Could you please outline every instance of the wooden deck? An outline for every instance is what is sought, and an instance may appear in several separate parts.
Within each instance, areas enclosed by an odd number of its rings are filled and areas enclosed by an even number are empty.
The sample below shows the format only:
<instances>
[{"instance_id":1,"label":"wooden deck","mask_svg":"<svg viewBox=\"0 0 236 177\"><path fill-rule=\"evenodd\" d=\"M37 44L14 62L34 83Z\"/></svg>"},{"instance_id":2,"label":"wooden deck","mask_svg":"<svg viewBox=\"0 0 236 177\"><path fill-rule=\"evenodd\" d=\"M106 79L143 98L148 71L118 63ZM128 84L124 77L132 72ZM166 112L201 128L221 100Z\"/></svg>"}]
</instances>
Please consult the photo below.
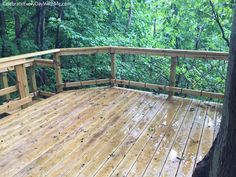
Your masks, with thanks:
<instances>
[{"instance_id":1,"label":"wooden deck","mask_svg":"<svg viewBox=\"0 0 236 177\"><path fill-rule=\"evenodd\" d=\"M4 118L0 120L0 176L4 177L13 176L82 176L86 177L95 176L103 177L108 176L159 176L163 177L184 176L190 176L197 161L199 161L209 149L218 130L221 116L220 113L221 105L176 97L169 101L165 95L156 95L149 93L125 89L113 88L97 88L63 92L52 97L37 103L19 112Z\"/></svg>"}]
</instances>

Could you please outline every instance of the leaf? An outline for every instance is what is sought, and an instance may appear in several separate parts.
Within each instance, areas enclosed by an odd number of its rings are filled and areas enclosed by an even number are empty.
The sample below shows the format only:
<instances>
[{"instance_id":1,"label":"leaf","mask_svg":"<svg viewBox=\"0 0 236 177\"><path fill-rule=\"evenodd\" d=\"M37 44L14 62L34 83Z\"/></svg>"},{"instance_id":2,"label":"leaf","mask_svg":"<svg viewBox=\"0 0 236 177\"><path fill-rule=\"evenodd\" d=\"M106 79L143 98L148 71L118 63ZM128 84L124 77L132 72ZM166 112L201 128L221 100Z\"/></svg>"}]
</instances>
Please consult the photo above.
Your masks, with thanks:
<instances>
[{"instance_id":1,"label":"leaf","mask_svg":"<svg viewBox=\"0 0 236 177\"><path fill-rule=\"evenodd\" d=\"M126 9L129 9L131 5L130 3L127 3L125 6Z\"/></svg>"},{"instance_id":2,"label":"leaf","mask_svg":"<svg viewBox=\"0 0 236 177\"><path fill-rule=\"evenodd\" d=\"M121 5L119 1L117 0L114 2L114 3L117 9L119 10L121 7Z\"/></svg>"}]
</instances>

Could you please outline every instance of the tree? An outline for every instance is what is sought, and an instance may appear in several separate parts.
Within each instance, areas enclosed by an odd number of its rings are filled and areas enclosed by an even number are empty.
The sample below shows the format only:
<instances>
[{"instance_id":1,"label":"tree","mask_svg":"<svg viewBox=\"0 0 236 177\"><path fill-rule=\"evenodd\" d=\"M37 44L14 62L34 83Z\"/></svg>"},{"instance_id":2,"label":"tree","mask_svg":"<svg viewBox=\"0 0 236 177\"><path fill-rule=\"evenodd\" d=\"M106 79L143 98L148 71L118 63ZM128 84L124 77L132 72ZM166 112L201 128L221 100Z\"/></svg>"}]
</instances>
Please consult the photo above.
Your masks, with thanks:
<instances>
[{"instance_id":1,"label":"tree","mask_svg":"<svg viewBox=\"0 0 236 177\"><path fill-rule=\"evenodd\" d=\"M45 9L44 5L40 5L36 7L37 14L36 31L36 43L39 49L39 50L43 50L44 46L44 39L45 23ZM43 0L39 0L37 1L39 4L43 4Z\"/></svg>"},{"instance_id":2,"label":"tree","mask_svg":"<svg viewBox=\"0 0 236 177\"><path fill-rule=\"evenodd\" d=\"M229 41L225 34L224 30L220 21L218 13L215 11L215 7L213 2L210 0L209 1L210 5L212 9L212 12L214 16L215 20L217 23L219 27L222 34L222 37L225 41L228 46L230 45Z\"/></svg>"},{"instance_id":3,"label":"tree","mask_svg":"<svg viewBox=\"0 0 236 177\"><path fill-rule=\"evenodd\" d=\"M201 162L198 163L196 168L193 174L193 177L234 177L236 173L236 113L236 55L236 8L235 6L234 14L230 44L230 53L228 67L228 71L227 75L225 96L224 103L223 107L222 120L219 132L213 144L213 145L208 153Z\"/></svg>"},{"instance_id":4,"label":"tree","mask_svg":"<svg viewBox=\"0 0 236 177\"><path fill-rule=\"evenodd\" d=\"M130 5L128 14L128 18L126 27L126 31L127 33L130 27L132 22L133 10L133 0L130 0Z\"/></svg>"},{"instance_id":5,"label":"tree","mask_svg":"<svg viewBox=\"0 0 236 177\"><path fill-rule=\"evenodd\" d=\"M60 24L58 24L56 30L55 44L55 48L60 48ZM57 8L58 18L61 22L63 15L63 7L61 6ZM60 0L59 2L61 2Z\"/></svg>"},{"instance_id":6,"label":"tree","mask_svg":"<svg viewBox=\"0 0 236 177\"><path fill-rule=\"evenodd\" d=\"M18 48L20 48L20 17L18 13L16 12L14 13L15 27L15 40ZM16 0L11 1L14 3L16 3Z\"/></svg>"}]
</instances>

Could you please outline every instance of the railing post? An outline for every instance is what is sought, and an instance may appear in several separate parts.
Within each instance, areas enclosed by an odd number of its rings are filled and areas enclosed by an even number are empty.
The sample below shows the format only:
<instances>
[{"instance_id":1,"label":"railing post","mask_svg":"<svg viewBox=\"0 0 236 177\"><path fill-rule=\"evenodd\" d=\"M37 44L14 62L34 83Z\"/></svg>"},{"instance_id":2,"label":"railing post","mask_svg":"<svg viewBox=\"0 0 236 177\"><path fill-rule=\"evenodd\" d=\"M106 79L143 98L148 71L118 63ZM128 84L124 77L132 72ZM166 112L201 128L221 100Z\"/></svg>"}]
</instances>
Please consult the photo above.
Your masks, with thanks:
<instances>
[{"instance_id":1,"label":"railing post","mask_svg":"<svg viewBox=\"0 0 236 177\"><path fill-rule=\"evenodd\" d=\"M172 57L171 59L170 74L169 82L169 86L175 87L176 79L176 71L177 61L177 57ZM168 96L169 98L173 96L174 94L174 92L169 92Z\"/></svg>"},{"instance_id":2,"label":"railing post","mask_svg":"<svg viewBox=\"0 0 236 177\"><path fill-rule=\"evenodd\" d=\"M2 73L0 77L3 87L4 88L5 88L9 87L7 73ZM7 94L5 97L6 101L8 101L12 98L10 98L10 94Z\"/></svg>"},{"instance_id":3,"label":"railing post","mask_svg":"<svg viewBox=\"0 0 236 177\"><path fill-rule=\"evenodd\" d=\"M111 79L116 79L116 58L115 53L110 53L111 55ZM115 84L112 84L113 87Z\"/></svg>"},{"instance_id":4,"label":"railing post","mask_svg":"<svg viewBox=\"0 0 236 177\"><path fill-rule=\"evenodd\" d=\"M32 91L32 92L36 92L37 90L37 86L36 77L35 70L34 66L30 67L29 66L28 75L29 81L29 85Z\"/></svg>"},{"instance_id":5,"label":"railing post","mask_svg":"<svg viewBox=\"0 0 236 177\"><path fill-rule=\"evenodd\" d=\"M17 79L17 83L20 96L21 99L29 96L28 80L27 79L26 70L24 64L19 64L21 65L16 65L15 67ZM26 106L28 105L24 105L24 106L21 107L23 108L28 107Z\"/></svg>"},{"instance_id":6,"label":"railing post","mask_svg":"<svg viewBox=\"0 0 236 177\"><path fill-rule=\"evenodd\" d=\"M62 92L63 90L63 83L61 71L61 64L60 57L60 53L56 52L58 53L54 53L53 55L54 65L55 70L56 82L56 89L57 93Z\"/></svg>"}]
</instances>

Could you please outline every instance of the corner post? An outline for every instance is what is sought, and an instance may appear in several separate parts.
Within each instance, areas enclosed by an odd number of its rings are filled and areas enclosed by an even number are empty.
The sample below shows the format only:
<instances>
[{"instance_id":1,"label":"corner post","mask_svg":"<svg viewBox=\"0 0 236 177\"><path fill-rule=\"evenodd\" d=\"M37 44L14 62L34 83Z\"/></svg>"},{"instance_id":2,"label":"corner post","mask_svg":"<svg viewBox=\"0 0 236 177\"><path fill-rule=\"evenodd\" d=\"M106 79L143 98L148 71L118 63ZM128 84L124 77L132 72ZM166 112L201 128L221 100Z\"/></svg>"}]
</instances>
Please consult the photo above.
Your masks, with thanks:
<instances>
[{"instance_id":1,"label":"corner post","mask_svg":"<svg viewBox=\"0 0 236 177\"><path fill-rule=\"evenodd\" d=\"M21 65L17 65L15 66L17 81L17 83L20 96L21 99L29 96L28 79L27 81L26 69L24 64L19 64ZM22 108L23 108L27 107L27 103L26 105L22 106Z\"/></svg>"},{"instance_id":2,"label":"corner post","mask_svg":"<svg viewBox=\"0 0 236 177\"><path fill-rule=\"evenodd\" d=\"M169 86L174 87L175 87L176 81L176 71L177 61L177 57L172 57L171 59L170 74L169 82ZM169 92L168 97L169 98L171 98L174 94L174 92Z\"/></svg>"},{"instance_id":3,"label":"corner post","mask_svg":"<svg viewBox=\"0 0 236 177\"><path fill-rule=\"evenodd\" d=\"M63 90L63 83L61 71L61 67L60 54L58 51L57 53L55 53L53 54L54 66L55 70L56 82L56 89L57 93L62 92Z\"/></svg>"},{"instance_id":4,"label":"corner post","mask_svg":"<svg viewBox=\"0 0 236 177\"><path fill-rule=\"evenodd\" d=\"M111 79L116 79L116 57L114 52L110 53L111 55ZM115 86L115 84L110 84L113 86Z\"/></svg>"},{"instance_id":5,"label":"corner post","mask_svg":"<svg viewBox=\"0 0 236 177\"><path fill-rule=\"evenodd\" d=\"M29 67L28 74L29 81L29 85L31 89L32 92L36 92L37 90L37 86L36 77L35 70L34 66L30 66L32 67Z\"/></svg>"},{"instance_id":6,"label":"corner post","mask_svg":"<svg viewBox=\"0 0 236 177\"><path fill-rule=\"evenodd\" d=\"M0 77L1 83L2 81L3 88L5 88L9 87L7 73L2 73ZM7 94L5 97L6 101L8 101L12 98L10 98L10 94Z\"/></svg>"}]
</instances>

